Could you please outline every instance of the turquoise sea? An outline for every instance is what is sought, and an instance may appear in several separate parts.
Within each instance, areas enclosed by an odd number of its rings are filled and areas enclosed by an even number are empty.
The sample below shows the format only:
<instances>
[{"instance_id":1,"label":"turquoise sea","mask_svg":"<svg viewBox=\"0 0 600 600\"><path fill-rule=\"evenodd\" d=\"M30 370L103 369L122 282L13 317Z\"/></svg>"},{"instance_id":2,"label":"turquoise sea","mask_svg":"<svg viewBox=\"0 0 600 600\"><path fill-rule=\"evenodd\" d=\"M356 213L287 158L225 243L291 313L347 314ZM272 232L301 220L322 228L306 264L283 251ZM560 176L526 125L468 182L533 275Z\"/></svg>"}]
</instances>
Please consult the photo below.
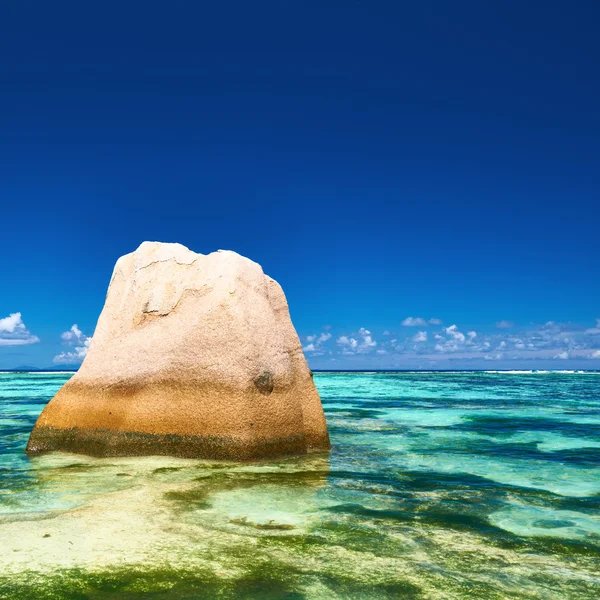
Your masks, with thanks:
<instances>
[{"instance_id":1,"label":"turquoise sea","mask_svg":"<svg viewBox=\"0 0 600 600\"><path fill-rule=\"evenodd\" d=\"M331 454L244 464L153 457L105 459L58 453L29 458L23 453L29 433L41 409L71 374L0 374L0 598L20 599L67 598L105 598L428 599L596 599L600 597L600 373L317 373L315 378L326 412L333 446Z\"/></svg>"}]
</instances>

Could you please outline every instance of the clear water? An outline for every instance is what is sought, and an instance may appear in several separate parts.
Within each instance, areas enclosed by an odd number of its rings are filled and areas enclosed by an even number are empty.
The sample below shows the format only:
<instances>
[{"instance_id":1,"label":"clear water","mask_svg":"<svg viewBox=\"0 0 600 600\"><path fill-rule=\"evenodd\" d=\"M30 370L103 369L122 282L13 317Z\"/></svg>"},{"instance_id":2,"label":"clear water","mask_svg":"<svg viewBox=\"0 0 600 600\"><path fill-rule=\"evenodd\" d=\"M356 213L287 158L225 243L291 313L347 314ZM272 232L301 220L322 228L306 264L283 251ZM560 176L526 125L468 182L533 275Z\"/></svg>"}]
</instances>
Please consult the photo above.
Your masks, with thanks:
<instances>
[{"instance_id":1,"label":"clear water","mask_svg":"<svg viewBox=\"0 0 600 600\"><path fill-rule=\"evenodd\" d=\"M596 599L600 597L600 376L596 374L405 373L349 374L315 374L328 420L333 447L331 455L242 464L162 458L98 459L60 453L29 458L23 453L27 438L40 410L69 376L61 374L0 374L0 598L312 598L509 599Z\"/></svg>"}]
</instances>

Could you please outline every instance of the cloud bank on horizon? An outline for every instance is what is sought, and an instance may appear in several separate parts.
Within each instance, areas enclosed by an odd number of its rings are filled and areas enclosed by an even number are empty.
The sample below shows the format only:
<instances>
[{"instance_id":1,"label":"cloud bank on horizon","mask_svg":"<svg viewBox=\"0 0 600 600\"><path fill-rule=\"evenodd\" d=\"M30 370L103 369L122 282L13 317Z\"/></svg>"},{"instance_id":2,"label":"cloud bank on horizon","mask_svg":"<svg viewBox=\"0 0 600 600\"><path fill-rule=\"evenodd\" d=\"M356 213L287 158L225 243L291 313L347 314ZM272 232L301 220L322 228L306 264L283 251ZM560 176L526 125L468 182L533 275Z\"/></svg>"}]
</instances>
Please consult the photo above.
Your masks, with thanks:
<instances>
[{"instance_id":1,"label":"cloud bank on horizon","mask_svg":"<svg viewBox=\"0 0 600 600\"><path fill-rule=\"evenodd\" d=\"M319 359L321 365L328 361L337 362L340 357L372 357L369 364L374 367L379 363L388 365L393 358L406 366L413 364L432 367L442 362L452 363L458 368L461 364L465 367L476 361L507 361L529 365L536 361L556 361L557 365L566 360L591 360L589 368L599 368L593 362L600 359L600 319L596 319L596 325L592 327L570 323L547 322L543 324L520 327L510 321L502 320L487 328L484 332L469 328L463 328L454 323L444 327L441 320L436 318L408 317L401 321L399 331L384 330L379 338L362 326L357 332L341 333L331 343L309 344L303 347L308 358ZM402 333L404 327L419 327L418 333ZM319 339L318 333L304 338ZM379 356L379 361L373 359Z\"/></svg>"}]
</instances>

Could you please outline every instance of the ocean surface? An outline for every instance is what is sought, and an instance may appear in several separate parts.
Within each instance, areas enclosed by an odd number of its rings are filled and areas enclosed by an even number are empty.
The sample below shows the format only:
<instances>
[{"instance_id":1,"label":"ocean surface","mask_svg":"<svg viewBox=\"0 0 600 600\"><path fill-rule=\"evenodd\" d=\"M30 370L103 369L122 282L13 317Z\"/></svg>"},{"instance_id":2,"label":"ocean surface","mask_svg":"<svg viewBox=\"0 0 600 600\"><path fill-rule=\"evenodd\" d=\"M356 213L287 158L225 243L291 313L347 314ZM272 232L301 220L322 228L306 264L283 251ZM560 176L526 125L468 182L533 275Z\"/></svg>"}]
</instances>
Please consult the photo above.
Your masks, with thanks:
<instances>
[{"instance_id":1,"label":"ocean surface","mask_svg":"<svg viewBox=\"0 0 600 600\"><path fill-rule=\"evenodd\" d=\"M375 599L600 599L600 373L319 373L315 375L328 421L332 444L331 456L318 455L244 464L153 457L105 459L58 453L28 458L24 453L27 437L40 411L70 374L0 374L0 599L78 598Z\"/></svg>"}]
</instances>

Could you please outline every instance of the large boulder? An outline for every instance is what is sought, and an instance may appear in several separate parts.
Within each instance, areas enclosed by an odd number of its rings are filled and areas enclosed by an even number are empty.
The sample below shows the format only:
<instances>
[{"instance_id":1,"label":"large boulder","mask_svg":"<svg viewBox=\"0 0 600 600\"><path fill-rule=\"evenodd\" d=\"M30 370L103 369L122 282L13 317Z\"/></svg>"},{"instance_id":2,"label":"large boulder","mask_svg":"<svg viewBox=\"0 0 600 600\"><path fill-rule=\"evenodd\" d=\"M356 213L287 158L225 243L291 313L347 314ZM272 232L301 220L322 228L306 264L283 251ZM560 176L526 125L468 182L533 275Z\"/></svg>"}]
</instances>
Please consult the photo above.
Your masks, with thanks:
<instances>
[{"instance_id":1,"label":"large boulder","mask_svg":"<svg viewBox=\"0 0 600 600\"><path fill-rule=\"evenodd\" d=\"M329 440L322 406L290 317L284 293L278 283L264 274L260 265L231 251L220 251L206 255L196 254L179 244L144 242L136 251L118 259L88 353L79 371L62 387L41 414L31 434L27 448L30 453L59 450L103 456L164 454L185 457L249 459L329 449Z\"/></svg>"}]
</instances>

